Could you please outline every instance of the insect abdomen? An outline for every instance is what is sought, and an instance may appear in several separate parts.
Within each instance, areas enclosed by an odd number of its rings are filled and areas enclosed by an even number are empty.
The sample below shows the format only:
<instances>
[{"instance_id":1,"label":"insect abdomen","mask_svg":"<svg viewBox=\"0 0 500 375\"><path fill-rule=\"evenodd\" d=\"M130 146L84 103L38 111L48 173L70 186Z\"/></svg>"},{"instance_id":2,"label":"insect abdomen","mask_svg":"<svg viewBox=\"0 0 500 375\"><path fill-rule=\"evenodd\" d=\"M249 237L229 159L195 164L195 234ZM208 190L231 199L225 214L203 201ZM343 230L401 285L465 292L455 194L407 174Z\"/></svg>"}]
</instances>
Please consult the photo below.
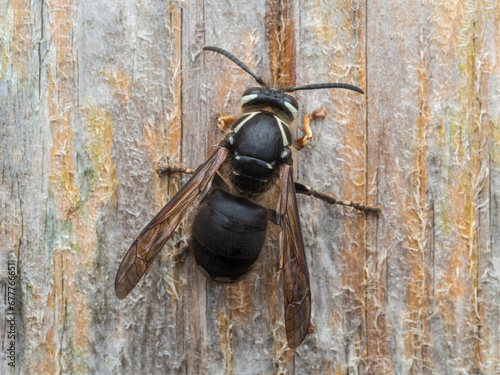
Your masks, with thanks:
<instances>
[{"instance_id":1,"label":"insect abdomen","mask_svg":"<svg viewBox=\"0 0 500 375\"><path fill-rule=\"evenodd\" d=\"M192 230L191 243L197 263L215 281L229 282L235 281L248 272L257 259L265 241L267 226L267 210L263 207L254 203L243 197L233 195L221 190L215 189L204 199L193 222Z\"/></svg>"}]
</instances>

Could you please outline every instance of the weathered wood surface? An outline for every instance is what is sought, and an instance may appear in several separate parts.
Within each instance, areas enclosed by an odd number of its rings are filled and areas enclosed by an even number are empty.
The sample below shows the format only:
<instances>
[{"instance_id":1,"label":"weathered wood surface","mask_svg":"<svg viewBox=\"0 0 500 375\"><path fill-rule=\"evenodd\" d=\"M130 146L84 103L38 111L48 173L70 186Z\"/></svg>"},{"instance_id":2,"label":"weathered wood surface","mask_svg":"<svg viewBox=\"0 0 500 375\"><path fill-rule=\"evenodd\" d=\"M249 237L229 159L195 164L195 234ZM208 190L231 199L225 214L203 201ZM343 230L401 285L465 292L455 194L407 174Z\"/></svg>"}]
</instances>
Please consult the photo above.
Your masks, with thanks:
<instances>
[{"instance_id":1,"label":"weathered wood surface","mask_svg":"<svg viewBox=\"0 0 500 375\"><path fill-rule=\"evenodd\" d=\"M7 259L17 262L16 307L16 373L127 373L248 374L284 372L299 374L500 374L500 4L499 0L411 1L227 1L223 2L179 1L152 2L47 0L39 1L1 0L0 5L0 142L2 153L0 192L1 221L0 248L1 286L7 290ZM335 89L297 93L302 114L323 106L328 118L314 123L314 142L296 156L297 179L342 198L382 205L383 215L377 218L301 196L299 203L312 280L313 331L295 353L285 349L277 235L273 232L253 272L239 284L223 285L206 280L189 254L176 263L172 257L187 241L187 225L169 242L153 269L127 299L119 302L113 292L114 276L122 256L140 230L178 188L183 177L158 177L154 169L166 160L194 167L207 157L220 138L214 120L218 113L235 114L242 91L255 82L245 73L217 54L200 52L203 45L216 45L231 51L266 79L298 84L334 81L356 84L367 90L364 96ZM8 325L3 312L1 373L12 372L5 357ZM7 313L5 299L0 308Z\"/></svg>"}]
</instances>

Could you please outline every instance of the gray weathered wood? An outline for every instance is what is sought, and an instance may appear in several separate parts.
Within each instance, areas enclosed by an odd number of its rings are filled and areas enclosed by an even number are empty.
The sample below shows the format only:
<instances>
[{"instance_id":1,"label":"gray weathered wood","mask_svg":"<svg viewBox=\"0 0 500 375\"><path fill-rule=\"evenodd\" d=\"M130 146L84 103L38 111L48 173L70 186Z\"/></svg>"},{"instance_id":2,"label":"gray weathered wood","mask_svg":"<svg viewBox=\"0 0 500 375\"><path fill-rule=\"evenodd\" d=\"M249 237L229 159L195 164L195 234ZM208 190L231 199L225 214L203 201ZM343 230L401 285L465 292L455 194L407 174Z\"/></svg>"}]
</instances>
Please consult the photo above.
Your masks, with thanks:
<instances>
[{"instance_id":1,"label":"gray weathered wood","mask_svg":"<svg viewBox=\"0 0 500 375\"><path fill-rule=\"evenodd\" d=\"M334 0L316 1L178 1L152 2L47 0L34 2L0 0L0 144L2 155L0 189L0 284L8 295L7 261L13 260L17 267L15 295L16 329L16 369L10 369L5 354L9 344L8 297L0 302L3 351L0 373L76 373L255 374L259 373L334 374L495 374L500 372L500 9L499 0L442 2ZM305 197L298 197L312 285L312 332L295 352L287 348L284 336L277 228L273 228L254 270L239 283L224 285L206 279L189 253L175 260L189 237L189 222L182 224L148 274L124 301L117 300L112 287L119 262L139 231L187 179L181 176L159 177L154 170L166 162L196 167L212 152L221 135L214 123L218 114L237 114L241 93L256 82L227 59L201 49L205 45L221 46L234 54L267 80L290 85L337 81L359 85L366 95L340 90L297 91L301 115L323 106L328 116L313 123L314 141L295 156L296 179L339 197L382 206L383 213L379 218Z\"/></svg>"}]
</instances>

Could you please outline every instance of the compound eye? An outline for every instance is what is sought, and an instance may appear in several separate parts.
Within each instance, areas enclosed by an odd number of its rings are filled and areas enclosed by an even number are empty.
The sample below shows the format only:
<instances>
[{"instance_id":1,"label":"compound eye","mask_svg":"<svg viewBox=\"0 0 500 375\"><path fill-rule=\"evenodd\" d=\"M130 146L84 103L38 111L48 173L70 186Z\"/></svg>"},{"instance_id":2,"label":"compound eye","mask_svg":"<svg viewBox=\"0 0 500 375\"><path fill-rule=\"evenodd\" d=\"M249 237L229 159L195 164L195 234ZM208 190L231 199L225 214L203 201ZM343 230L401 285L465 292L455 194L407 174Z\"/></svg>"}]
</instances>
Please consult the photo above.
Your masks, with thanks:
<instances>
[{"instance_id":1,"label":"compound eye","mask_svg":"<svg viewBox=\"0 0 500 375\"><path fill-rule=\"evenodd\" d=\"M257 95L261 93L262 92L262 88L258 87L251 87L247 89L246 89L243 94L242 97L244 97L248 95L253 95L257 94Z\"/></svg>"},{"instance_id":2,"label":"compound eye","mask_svg":"<svg viewBox=\"0 0 500 375\"><path fill-rule=\"evenodd\" d=\"M293 116L295 119L297 116L299 106L297 101L293 96L286 94L283 96L283 100L284 104Z\"/></svg>"},{"instance_id":3,"label":"compound eye","mask_svg":"<svg viewBox=\"0 0 500 375\"><path fill-rule=\"evenodd\" d=\"M241 101L241 105L244 105L250 102L256 98L258 97L258 95L262 93L262 89L258 87L252 87L244 91Z\"/></svg>"}]
</instances>

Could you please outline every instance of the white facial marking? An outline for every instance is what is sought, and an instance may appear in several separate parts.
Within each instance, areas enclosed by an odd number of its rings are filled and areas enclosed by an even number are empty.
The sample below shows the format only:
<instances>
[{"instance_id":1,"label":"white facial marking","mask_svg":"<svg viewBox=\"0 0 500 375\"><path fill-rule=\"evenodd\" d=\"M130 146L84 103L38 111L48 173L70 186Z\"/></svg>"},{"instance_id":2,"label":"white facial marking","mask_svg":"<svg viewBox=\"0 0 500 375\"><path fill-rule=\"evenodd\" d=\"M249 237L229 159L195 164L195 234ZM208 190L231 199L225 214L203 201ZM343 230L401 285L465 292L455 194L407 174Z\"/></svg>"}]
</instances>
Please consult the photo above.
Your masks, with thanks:
<instances>
[{"instance_id":1,"label":"white facial marking","mask_svg":"<svg viewBox=\"0 0 500 375\"><path fill-rule=\"evenodd\" d=\"M269 169L273 169L273 167L270 163L266 163L266 164Z\"/></svg>"},{"instance_id":2,"label":"white facial marking","mask_svg":"<svg viewBox=\"0 0 500 375\"><path fill-rule=\"evenodd\" d=\"M254 99L259 95L255 94L250 94L252 95L247 95L242 97L241 101L241 105L243 105Z\"/></svg>"},{"instance_id":3,"label":"white facial marking","mask_svg":"<svg viewBox=\"0 0 500 375\"><path fill-rule=\"evenodd\" d=\"M294 118L294 120L297 116L298 111L297 110L292 104L288 102L284 102L285 105L293 116Z\"/></svg>"}]
</instances>

